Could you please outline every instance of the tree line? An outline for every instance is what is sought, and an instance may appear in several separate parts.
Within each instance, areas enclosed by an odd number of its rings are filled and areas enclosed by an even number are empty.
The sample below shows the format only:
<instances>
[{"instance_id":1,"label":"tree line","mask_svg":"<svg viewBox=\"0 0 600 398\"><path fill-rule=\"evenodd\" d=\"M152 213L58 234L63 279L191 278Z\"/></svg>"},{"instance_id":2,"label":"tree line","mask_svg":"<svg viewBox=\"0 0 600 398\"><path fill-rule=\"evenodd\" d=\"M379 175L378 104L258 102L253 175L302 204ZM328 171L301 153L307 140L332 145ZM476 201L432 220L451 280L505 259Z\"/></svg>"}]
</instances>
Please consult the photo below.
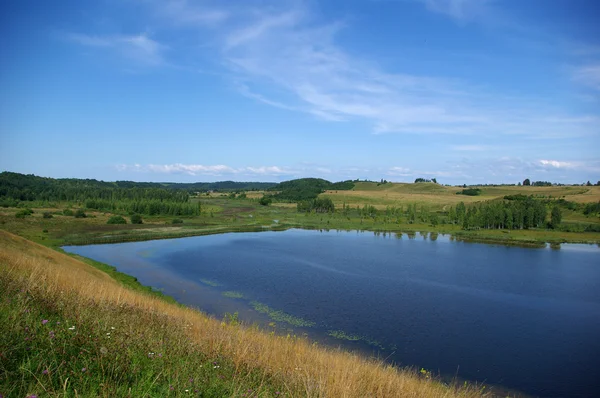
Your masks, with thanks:
<instances>
[{"instance_id":1,"label":"tree line","mask_svg":"<svg viewBox=\"0 0 600 398\"><path fill-rule=\"evenodd\" d=\"M271 196L274 200L294 202L309 201L316 199L318 195L328 190L351 190L355 185L353 181L344 181L333 183L324 179L314 178L303 178L283 182L269 189L269 191L278 191Z\"/></svg>"},{"instance_id":2,"label":"tree line","mask_svg":"<svg viewBox=\"0 0 600 398\"><path fill-rule=\"evenodd\" d=\"M152 216L157 215L182 216L197 216L201 214L202 210L200 201L196 204L192 203L184 203L171 201L151 200L126 200L116 201L97 199L88 199L85 203L85 208L102 211L117 212L121 212L131 214L140 214Z\"/></svg>"}]
</instances>

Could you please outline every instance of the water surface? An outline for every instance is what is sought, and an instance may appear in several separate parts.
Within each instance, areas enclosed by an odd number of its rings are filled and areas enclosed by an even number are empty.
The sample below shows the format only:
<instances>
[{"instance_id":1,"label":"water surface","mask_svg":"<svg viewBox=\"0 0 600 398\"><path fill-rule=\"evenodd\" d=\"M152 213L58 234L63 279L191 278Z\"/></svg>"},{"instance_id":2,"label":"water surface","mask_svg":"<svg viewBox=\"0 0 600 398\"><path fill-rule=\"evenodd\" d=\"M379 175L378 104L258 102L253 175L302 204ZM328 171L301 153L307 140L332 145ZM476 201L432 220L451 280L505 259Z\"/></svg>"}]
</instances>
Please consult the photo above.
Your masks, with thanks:
<instances>
[{"instance_id":1,"label":"water surface","mask_svg":"<svg viewBox=\"0 0 600 398\"><path fill-rule=\"evenodd\" d=\"M239 312L241 319L266 325L274 319L259 311L266 306L285 315L269 327L290 328L325 342L358 349L396 363L427 369L437 374L500 385L541 396L594 396L600 389L600 252L596 246L564 245L560 250L536 249L458 242L443 236L432 239L402 235L359 232L289 230L282 232L236 233L187 238L119 244L65 247L65 250L116 266L119 271L135 276L143 284L161 289L179 301L220 317L227 313Z\"/></svg>"}]
</instances>

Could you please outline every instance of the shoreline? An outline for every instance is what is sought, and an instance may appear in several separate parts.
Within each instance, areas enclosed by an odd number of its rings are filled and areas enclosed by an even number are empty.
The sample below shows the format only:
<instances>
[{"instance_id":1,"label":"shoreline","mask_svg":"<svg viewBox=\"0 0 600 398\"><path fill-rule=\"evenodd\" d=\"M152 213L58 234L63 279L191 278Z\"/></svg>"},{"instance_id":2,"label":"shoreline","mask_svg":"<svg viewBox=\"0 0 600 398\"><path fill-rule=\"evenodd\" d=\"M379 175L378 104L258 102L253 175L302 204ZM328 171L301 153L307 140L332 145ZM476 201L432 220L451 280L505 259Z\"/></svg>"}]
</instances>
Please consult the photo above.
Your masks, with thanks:
<instances>
[{"instance_id":1,"label":"shoreline","mask_svg":"<svg viewBox=\"0 0 600 398\"><path fill-rule=\"evenodd\" d=\"M450 239L470 243L490 244L531 248L560 247L561 244L577 244L600 245L600 239L591 239L567 238L563 236L547 239L521 238L517 235L522 231L517 231L516 238L514 232L510 230L494 230L489 232L458 230L451 231L443 228L437 229L427 228L421 224L416 228L347 228L332 226L323 227L281 223L269 226L244 225L236 226L219 226L215 228L197 228L174 232L161 232L155 233L149 232L136 233L132 230L127 233L117 233L101 236L81 236L75 239L65 238L59 244L51 245L52 247L89 245L94 244L108 244L155 240L172 239L228 233L262 232L273 231L285 231L291 229L318 230L357 231L380 233L400 234L421 233L449 235ZM511 236L502 237L494 234L498 232ZM553 232L545 230L541 232L553 234ZM536 232L539 230L526 230Z\"/></svg>"}]
</instances>

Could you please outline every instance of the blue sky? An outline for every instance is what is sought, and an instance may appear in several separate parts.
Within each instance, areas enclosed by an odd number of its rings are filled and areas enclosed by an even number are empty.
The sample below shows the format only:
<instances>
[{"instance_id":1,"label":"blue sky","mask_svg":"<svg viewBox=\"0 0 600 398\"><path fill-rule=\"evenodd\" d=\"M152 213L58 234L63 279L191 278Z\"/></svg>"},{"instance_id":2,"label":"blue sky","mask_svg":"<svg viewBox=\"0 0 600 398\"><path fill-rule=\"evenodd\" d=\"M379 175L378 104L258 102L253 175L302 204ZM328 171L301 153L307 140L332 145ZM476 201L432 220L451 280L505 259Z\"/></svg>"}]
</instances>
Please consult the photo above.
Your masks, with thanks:
<instances>
[{"instance_id":1,"label":"blue sky","mask_svg":"<svg viewBox=\"0 0 600 398\"><path fill-rule=\"evenodd\" d=\"M486 0L204 1L166 0L32 1L24 0L0 4L0 169L46 176L145 181L276 181L310 176L336 180L361 178L412 181L417 177L436 178L441 183L515 183L525 178L571 183L600 180L600 2L593 0Z\"/></svg>"}]
</instances>

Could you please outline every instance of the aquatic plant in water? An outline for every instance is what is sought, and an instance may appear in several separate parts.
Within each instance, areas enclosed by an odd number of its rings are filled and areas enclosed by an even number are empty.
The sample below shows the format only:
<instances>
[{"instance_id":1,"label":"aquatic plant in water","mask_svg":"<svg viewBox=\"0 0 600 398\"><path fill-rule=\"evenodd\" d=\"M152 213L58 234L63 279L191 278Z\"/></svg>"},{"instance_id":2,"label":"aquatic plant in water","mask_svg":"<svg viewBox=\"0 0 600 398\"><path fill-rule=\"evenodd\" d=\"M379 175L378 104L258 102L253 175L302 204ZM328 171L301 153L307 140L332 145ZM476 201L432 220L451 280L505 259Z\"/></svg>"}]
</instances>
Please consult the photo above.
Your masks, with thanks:
<instances>
[{"instance_id":1,"label":"aquatic plant in water","mask_svg":"<svg viewBox=\"0 0 600 398\"><path fill-rule=\"evenodd\" d=\"M284 322L289 324L293 326L302 327L315 327L315 322L310 321L291 315L279 310L275 310L264 304L253 300L250 304L257 312L266 314L275 321Z\"/></svg>"},{"instance_id":2,"label":"aquatic plant in water","mask_svg":"<svg viewBox=\"0 0 600 398\"><path fill-rule=\"evenodd\" d=\"M232 298L236 299L240 299L244 298L243 294L239 292L233 291L225 291L221 293L224 297Z\"/></svg>"},{"instance_id":3,"label":"aquatic plant in water","mask_svg":"<svg viewBox=\"0 0 600 398\"><path fill-rule=\"evenodd\" d=\"M215 281L207 279L199 279L200 282L204 284L209 286L216 287L222 286L223 285Z\"/></svg>"}]
</instances>

